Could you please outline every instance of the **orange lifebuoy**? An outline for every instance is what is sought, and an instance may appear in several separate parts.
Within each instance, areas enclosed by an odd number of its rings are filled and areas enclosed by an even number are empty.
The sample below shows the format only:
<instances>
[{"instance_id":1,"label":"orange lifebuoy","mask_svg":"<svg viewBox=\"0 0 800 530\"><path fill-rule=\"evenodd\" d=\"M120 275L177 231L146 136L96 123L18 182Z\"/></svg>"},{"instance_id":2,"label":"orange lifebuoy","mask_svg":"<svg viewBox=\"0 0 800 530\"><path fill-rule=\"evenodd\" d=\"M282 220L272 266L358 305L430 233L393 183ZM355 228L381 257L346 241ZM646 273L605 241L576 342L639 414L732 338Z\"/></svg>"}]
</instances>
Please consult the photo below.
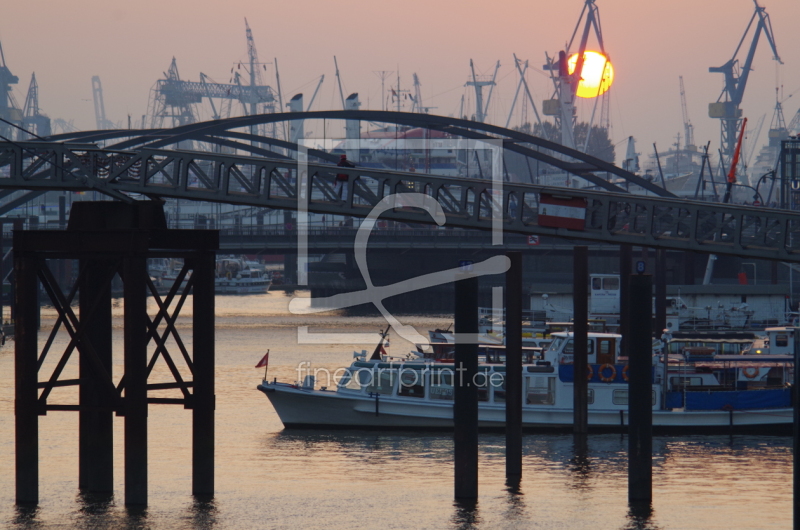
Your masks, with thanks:
<instances>
[{"instance_id":1,"label":"orange lifebuoy","mask_svg":"<svg viewBox=\"0 0 800 530\"><path fill-rule=\"evenodd\" d=\"M759 368L755 367L745 367L743 368L742 369L742 373L746 378L751 379L755 378L760 372Z\"/></svg>"},{"instance_id":2,"label":"orange lifebuoy","mask_svg":"<svg viewBox=\"0 0 800 530\"><path fill-rule=\"evenodd\" d=\"M598 371L598 376L601 381L606 382L612 382L616 378L617 372L615 366L611 364L607 363L601 366ZM609 376L604 375L604 371L610 368L611 372Z\"/></svg>"},{"instance_id":3,"label":"orange lifebuoy","mask_svg":"<svg viewBox=\"0 0 800 530\"><path fill-rule=\"evenodd\" d=\"M588 365L587 363L587 380L591 380L594 374L593 368L592 365Z\"/></svg>"},{"instance_id":4,"label":"orange lifebuoy","mask_svg":"<svg viewBox=\"0 0 800 530\"><path fill-rule=\"evenodd\" d=\"M622 376L625 382L629 381L628 371L629 369L629 365L625 365L625 366L622 371Z\"/></svg>"}]
</instances>

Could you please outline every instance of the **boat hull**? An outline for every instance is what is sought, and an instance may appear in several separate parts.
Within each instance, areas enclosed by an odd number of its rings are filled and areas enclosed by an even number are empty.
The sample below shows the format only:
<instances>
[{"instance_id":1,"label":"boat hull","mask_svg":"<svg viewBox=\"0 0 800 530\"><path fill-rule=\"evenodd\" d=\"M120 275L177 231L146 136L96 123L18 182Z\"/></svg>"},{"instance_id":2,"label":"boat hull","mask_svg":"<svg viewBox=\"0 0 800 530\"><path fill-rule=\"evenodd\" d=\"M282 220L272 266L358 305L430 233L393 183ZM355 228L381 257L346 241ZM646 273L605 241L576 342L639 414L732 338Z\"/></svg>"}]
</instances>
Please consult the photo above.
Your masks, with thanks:
<instances>
[{"instance_id":1,"label":"boat hull","mask_svg":"<svg viewBox=\"0 0 800 530\"><path fill-rule=\"evenodd\" d=\"M453 430L453 402L436 403L429 400L421 400L415 403L406 398L383 396L376 397L323 390L314 390L286 384L264 382L256 388L266 394L286 428L438 430ZM669 411L653 410L653 429L655 433L741 433L790 434L793 420L792 409L694 411L675 410ZM548 406L531 407L527 406L523 408L523 429L527 431L570 431L573 424L573 410ZM598 432L628 432L628 410L589 410L589 431ZM483 430L501 430L505 428L505 406L501 404L481 404L479 408L479 428Z\"/></svg>"}]
</instances>

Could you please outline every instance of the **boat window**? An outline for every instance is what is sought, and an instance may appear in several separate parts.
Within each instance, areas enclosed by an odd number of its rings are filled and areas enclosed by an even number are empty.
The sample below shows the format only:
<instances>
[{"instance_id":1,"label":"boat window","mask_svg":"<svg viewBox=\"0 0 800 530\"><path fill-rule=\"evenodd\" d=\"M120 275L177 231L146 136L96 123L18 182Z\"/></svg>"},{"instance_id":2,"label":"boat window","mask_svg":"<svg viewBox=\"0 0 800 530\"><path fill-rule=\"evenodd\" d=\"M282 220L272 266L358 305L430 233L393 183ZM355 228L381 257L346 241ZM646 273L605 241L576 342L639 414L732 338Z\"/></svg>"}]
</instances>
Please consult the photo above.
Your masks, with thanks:
<instances>
[{"instance_id":1,"label":"boat window","mask_svg":"<svg viewBox=\"0 0 800 530\"><path fill-rule=\"evenodd\" d=\"M561 337L556 337L549 346L548 349L549 350L557 352L561 347L564 344L565 338Z\"/></svg>"},{"instance_id":2,"label":"boat window","mask_svg":"<svg viewBox=\"0 0 800 530\"><path fill-rule=\"evenodd\" d=\"M414 370L406 368L400 368L400 378L399 382L398 395L410 397L424 397L424 375L418 370Z\"/></svg>"},{"instance_id":3,"label":"boat window","mask_svg":"<svg viewBox=\"0 0 800 530\"><path fill-rule=\"evenodd\" d=\"M452 371L440 371L431 374L430 399L439 400L454 400L453 375Z\"/></svg>"},{"instance_id":4,"label":"boat window","mask_svg":"<svg viewBox=\"0 0 800 530\"><path fill-rule=\"evenodd\" d=\"M600 290L602 287L602 279L600 278L592 278L592 289L595 290Z\"/></svg>"},{"instance_id":5,"label":"boat window","mask_svg":"<svg viewBox=\"0 0 800 530\"><path fill-rule=\"evenodd\" d=\"M788 346L788 334L779 334L777 335L776 336L775 343L776 347L784 347Z\"/></svg>"},{"instance_id":6,"label":"boat window","mask_svg":"<svg viewBox=\"0 0 800 530\"><path fill-rule=\"evenodd\" d=\"M486 402L489 398L488 391L488 378L486 372L478 372L474 377L475 384L478 388L478 401Z\"/></svg>"},{"instance_id":7,"label":"boat window","mask_svg":"<svg viewBox=\"0 0 800 530\"><path fill-rule=\"evenodd\" d=\"M373 372L373 376L372 380L368 382L366 389L368 393L378 393L384 395L388 395L392 394L395 378L396 380L396 372L379 368Z\"/></svg>"},{"instance_id":8,"label":"boat window","mask_svg":"<svg viewBox=\"0 0 800 530\"><path fill-rule=\"evenodd\" d=\"M562 353L569 354L574 354L574 342L571 338L567 343ZM594 354L594 340L590 339L587 342L587 354Z\"/></svg>"},{"instance_id":9,"label":"boat window","mask_svg":"<svg viewBox=\"0 0 800 530\"><path fill-rule=\"evenodd\" d=\"M611 277L609 278L603 278L603 290L619 290L619 277Z\"/></svg>"},{"instance_id":10,"label":"boat window","mask_svg":"<svg viewBox=\"0 0 800 530\"><path fill-rule=\"evenodd\" d=\"M587 404L590 404L588 405L594 404L594 389L589 388L588 390L587 397Z\"/></svg>"},{"instance_id":11,"label":"boat window","mask_svg":"<svg viewBox=\"0 0 800 530\"><path fill-rule=\"evenodd\" d=\"M628 405L628 389L620 389L618 390L613 390L612 403L616 405ZM656 403L656 396L655 391L651 391L651 403L654 407Z\"/></svg>"},{"instance_id":12,"label":"boat window","mask_svg":"<svg viewBox=\"0 0 800 530\"><path fill-rule=\"evenodd\" d=\"M670 377L670 383L673 388L680 386L689 386L702 385L702 377Z\"/></svg>"},{"instance_id":13,"label":"boat window","mask_svg":"<svg viewBox=\"0 0 800 530\"><path fill-rule=\"evenodd\" d=\"M535 376L527 378L526 391L526 404L539 405L552 405L555 401L555 377Z\"/></svg>"}]
</instances>

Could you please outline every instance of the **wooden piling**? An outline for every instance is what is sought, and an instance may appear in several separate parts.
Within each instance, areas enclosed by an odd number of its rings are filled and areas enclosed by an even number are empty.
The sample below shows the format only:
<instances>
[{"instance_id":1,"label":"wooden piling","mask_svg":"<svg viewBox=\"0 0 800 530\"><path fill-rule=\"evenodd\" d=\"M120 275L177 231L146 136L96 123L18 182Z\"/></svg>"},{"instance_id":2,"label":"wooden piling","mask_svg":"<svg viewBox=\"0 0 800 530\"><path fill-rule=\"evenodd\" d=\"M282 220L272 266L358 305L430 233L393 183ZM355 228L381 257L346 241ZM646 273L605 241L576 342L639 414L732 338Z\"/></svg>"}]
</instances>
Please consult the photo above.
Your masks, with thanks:
<instances>
[{"instance_id":1,"label":"wooden piling","mask_svg":"<svg viewBox=\"0 0 800 530\"><path fill-rule=\"evenodd\" d=\"M796 374L792 394L793 410L793 528L797 529L800 528L800 422L800 392L798 392L798 376ZM795 374L797 373L797 367L800 366L800 327L793 328L794 348L794 358Z\"/></svg>"},{"instance_id":2,"label":"wooden piling","mask_svg":"<svg viewBox=\"0 0 800 530\"><path fill-rule=\"evenodd\" d=\"M630 306L630 331L623 341L629 344L629 377L628 408L629 412L628 483L629 503L651 502L652 498L652 339L651 331L652 299L652 276L643 274L629 276Z\"/></svg>"},{"instance_id":3,"label":"wooden piling","mask_svg":"<svg viewBox=\"0 0 800 530\"><path fill-rule=\"evenodd\" d=\"M632 268L632 256L633 250L631 245L624 244L620 246L620 323L619 332L623 338L621 346L621 355L627 357L629 348L628 347L629 342L627 339L630 328L629 317L630 319L629 302L629 286L628 279L631 274Z\"/></svg>"},{"instance_id":4,"label":"wooden piling","mask_svg":"<svg viewBox=\"0 0 800 530\"><path fill-rule=\"evenodd\" d=\"M478 332L478 277L469 275L455 283L455 324L456 342L455 346L454 401L453 413L454 417L454 481L456 499L477 499L478 493L478 389L475 385L478 365L477 356L477 344L474 340Z\"/></svg>"},{"instance_id":5,"label":"wooden piling","mask_svg":"<svg viewBox=\"0 0 800 530\"><path fill-rule=\"evenodd\" d=\"M214 492L215 396L214 373L215 365L214 330L215 284L214 276L215 256L214 252L203 252L193 265L193 352L194 374L193 415L193 454L192 491L195 496L207 498L212 497Z\"/></svg>"},{"instance_id":6,"label":"wooden piling","mask_svg":"<svg viewBox=\"0 0 800 530\"><path fill-rule=\"evenodd\" d=\"M147 505L147 438L147 338L146 283L147 273L145 257L129 256L123 259L124 277L124 365L125 369L124 428L125 453L124 458L125 480L125 505Z\"/></svg>"},{"instance_id":7,"label":"wooden piling","mask_svg":"<svg viewBox=\"0 0 800 530\"><path fill-rule=\"evenodd\" d=\"M655 277L655 320L653 332L655 336L660 337L664 329L667 329L667 319L666 315L667 303L667 289L666 272L667 262L665 249L656 249Z\"/></svg>"},{"instance_id":8,"label":"wooden piling","mask_svg":"<svg viewBox=\"0 0 800 530\"><path fill-rule=\"evenodd\" d=\"M108 402L101 393L102 381L93 369L90 354L86 349L80 347L79 364L80 377L79 400L79 486L84 492L94 494L113 494L113 431L114 403ZM99 260L84 260L79 264L82 272L79 294L80 321L84 324L84 336L108 374L112 375L112 321L110 279L113 273L114 262Z\"/></svg>"},{"instance_id":9,"label":"wooden piling","mask_svg":"<svg viewBox=\"0 0 800 530\"><path fill-rule=\"evenodd\" d=\"M522 474L522 321L522 255L519 251L506 253L511 265L506 273L506 323L505 327L506 347L505 401L506 413L506 478L510 481L519 481Z\"/></svg>"},{"instance_id":10,"label":"wooden piling","mask_svg":"<svg viewBox=\"0 0 800 530\"><path fill-rule=\"evenodd\" d=\"M38 480L39 476L38 459L38 449L37 372L38 336L37 327L39 306L36 302L36 294L38 287L36 260L28 257L15 256L16 306L19 310L16 315L15 330L15 447L16 479L16 502L21 505L38 503Z\"/></svg>"},{"instance_id":11,"label":"wooden piling","mask_svg":"<svg viewBox=\"0 0 800 530\"><path fill-rule=\"evenodd\" d=\"M574 372L573 393L573 433L578 434L586 434L588 430L588 381L586 377L588 361L588 246L576 246L573 250L573 305L574 315L573 338L574 342L573 365Z\"/></svg>"}]
</instances>

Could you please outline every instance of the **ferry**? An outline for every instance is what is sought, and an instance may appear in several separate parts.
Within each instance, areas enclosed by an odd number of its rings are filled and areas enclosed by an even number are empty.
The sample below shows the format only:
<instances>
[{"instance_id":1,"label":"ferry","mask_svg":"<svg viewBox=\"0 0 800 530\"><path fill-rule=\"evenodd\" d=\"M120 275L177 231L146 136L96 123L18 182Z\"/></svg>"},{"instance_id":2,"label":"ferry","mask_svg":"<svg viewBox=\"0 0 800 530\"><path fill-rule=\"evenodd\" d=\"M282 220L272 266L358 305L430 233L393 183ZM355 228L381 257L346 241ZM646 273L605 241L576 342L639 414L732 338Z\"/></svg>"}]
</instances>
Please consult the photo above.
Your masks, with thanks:
<instances>
[{"instance_id":1,"label":"ferry","mask_svg":"<svg viewBox=\"0 0 800 530\"><path fill-rule=\"evenodd\" d=\"M390 357L380 345L368 360L364 350L348 368L340 369L339 378L328 386L316 387L316 374L309 373L301 382L263 381L257 388L267 396L286 428L419 429L452 429L454 390L459 378L453 359L427 359L409 355L405 358ZM657 433L717 433L756 432L768 434L790 434L793 418L792 402L793 354L743 355L717 354L713 348L686 347L679 353L653 354L652 385L653 430ZM553 341L539 358L528 358L523 366L523 429L530 431L571 430L573 422L573 332L552 334ZM620 334L590 332L588 340L588 422L591 431L626 432L628 423L628 363L619 353ZM475 382L479 391L479 427L487 430L504 428L506 396L504 354L481 356Z\"/></svg>"}]
</instances>

